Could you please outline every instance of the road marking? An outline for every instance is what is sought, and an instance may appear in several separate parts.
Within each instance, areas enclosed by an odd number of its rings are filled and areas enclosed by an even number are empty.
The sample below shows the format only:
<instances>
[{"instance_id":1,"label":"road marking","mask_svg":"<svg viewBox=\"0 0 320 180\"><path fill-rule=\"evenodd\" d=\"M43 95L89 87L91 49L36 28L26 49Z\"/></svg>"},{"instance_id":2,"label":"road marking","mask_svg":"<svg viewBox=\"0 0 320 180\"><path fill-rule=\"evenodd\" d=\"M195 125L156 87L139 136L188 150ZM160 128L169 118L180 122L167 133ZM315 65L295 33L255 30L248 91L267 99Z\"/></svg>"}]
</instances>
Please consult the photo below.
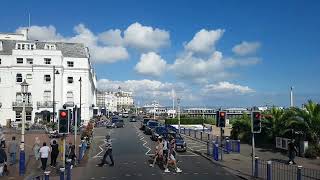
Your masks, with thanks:
<instances>
[{"instance_id":1,"label":"road marking","mask_svg":"<svg viewBox=\"0 0 320 180\"><path fill-rule=\"evenodd\" d=\"M145 138L141 133L140 131L139 133L139 129L135 126L137 131L136 132L140 138L141 141L145 143L143 143L143 148L144 146L147 150L148 151L144 154L147 156L152 156L155 154L153 154L148 153L152 150L151 149L148 145L147 147L148 142L143 138Z\"/></svg>"}]
</instances>

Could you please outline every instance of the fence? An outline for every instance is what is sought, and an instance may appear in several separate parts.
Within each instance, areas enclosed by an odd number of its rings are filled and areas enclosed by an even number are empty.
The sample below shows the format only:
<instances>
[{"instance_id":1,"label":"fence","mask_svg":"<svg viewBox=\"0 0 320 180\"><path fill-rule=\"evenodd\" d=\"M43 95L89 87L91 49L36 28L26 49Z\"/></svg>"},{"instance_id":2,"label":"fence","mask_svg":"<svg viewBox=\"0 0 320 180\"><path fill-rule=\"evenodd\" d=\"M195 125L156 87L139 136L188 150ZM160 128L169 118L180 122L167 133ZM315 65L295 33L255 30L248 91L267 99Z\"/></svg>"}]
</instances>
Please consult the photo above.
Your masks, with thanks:
<instances>
[{"instance_id":1,"label":"fence","mask_svg":"<svg viewBox=\"0 0 320 180\"><path fill-rule=\"evenodd\" d=\"M257 158L255 160L255 166L254 175L256 178L260 178L270 180L319 180L320 178L320 170L312 169L308 168L304 168L301 166L289 165L281 162L273 161L259 160L261 159Z\"/></svg>"}]
</instances>

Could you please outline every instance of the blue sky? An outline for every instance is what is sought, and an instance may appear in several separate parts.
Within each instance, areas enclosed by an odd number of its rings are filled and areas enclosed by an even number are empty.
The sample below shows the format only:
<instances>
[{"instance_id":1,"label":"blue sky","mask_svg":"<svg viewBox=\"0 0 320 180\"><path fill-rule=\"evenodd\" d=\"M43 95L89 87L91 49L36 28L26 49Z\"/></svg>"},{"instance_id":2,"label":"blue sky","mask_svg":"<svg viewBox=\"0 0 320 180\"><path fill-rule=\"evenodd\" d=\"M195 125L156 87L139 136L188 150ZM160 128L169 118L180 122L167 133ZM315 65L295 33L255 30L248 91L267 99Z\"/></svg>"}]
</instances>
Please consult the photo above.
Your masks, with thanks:
<instances>
[{"instance_id":1,"label":"blue sky","mask_svg":"<svg viewBox=\"0 0 320 180\"><path fill-rule=\"evenodd\" d=\"M28 26L27 15L30 11L33 39L39 39L73 41L86 43L92 49L94 66L98 76L99 88L106 89L111 89L119 85L123 87L134 91L138 100L142 102L157 99L163 104L169 104L171 88L175 88L177 96L183 98L182 103L186 105L192 104L202 106L246 106L270 104L287 106L289 102L288 91L291 85L295 87L295 93L296 105L300 105L308 99L320 101L318 70L320 66L320 48L319 44L320 40L319 1L218 1L200 0L196 1L180 0L145 1L141 0L112 1L36 1L3 1L0 16L0 32L14 32L20 27Z\"/></svg>"}]
</instances>

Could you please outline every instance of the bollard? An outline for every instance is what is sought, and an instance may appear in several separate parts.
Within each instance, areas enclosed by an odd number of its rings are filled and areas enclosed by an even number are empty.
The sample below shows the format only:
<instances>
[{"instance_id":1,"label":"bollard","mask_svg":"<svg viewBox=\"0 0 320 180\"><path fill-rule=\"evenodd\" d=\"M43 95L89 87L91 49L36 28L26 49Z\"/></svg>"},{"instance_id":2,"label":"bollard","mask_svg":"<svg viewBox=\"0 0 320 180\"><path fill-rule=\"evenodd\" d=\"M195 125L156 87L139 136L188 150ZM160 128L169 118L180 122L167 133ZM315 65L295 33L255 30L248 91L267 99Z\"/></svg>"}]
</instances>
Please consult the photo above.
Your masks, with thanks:
<instances>
[{"instance_id":1,"label":"bollard","mask_svg":"<svg viewBox=\"0 0 320 180\"><path fill-rule=\"evenodd\" d=\"M259 174L258 163L259 157L255 157L255 163L254 176L256 178L258 178L258 174L259 176L258 172Z\"/></svg>"},{"instance_id":2,"label":"bollard","mask_svg":"<svg viewBox=\"0 0 320 180\"><path fill-rule=\"evenodd\" d=\"M64 174L65 168L60 168L60 180L64 180Z\"/></svg>"},{"instance_id":3,"label":"bollard","mask_svg":"<svg viewBox=\"0 0 320 180\"><path fill-rule=\"evenodd\" d=\"M82 148L83 150L82 145L83 144L79 145L79 157L78 155L79 159L78 157L78 162L80 165L80 161L82 160Z\"/></svg>"},{"instance_id":4,"label":"bollard","mask_svg":"<svg viewBox=\"0 0 320 180\"><path fill-rule=\"evenodd\" d=\"M196 134L197 132L194 128L194 138L196 138Z\"/></svg>"},{"instance_id":5,"label":"bollard","mask_svg":"<svg viewBox=\"0 0 320 180\"><path fill-rule=\"evenodd\" d=\"M302 166L298 166L297 173L297 180L302 180Z\"/></svg>"},{"instance_id":6,"label":"bollard","mask_svg":"<svg viewBox=\"0 0 320 180\"><path fill-rule=\"evenodd\" d=\"M203 138L202 137L203 131L200 131L200 140L202 141Z\"/></svg>"},{"instance_id":7,"label":"bollard","mask_svg":"<svg viewBox=\"0 0 320 180\"><path fill-rule=\"evenodd\" d=\"M186 128L184 128L184 134L186 134L186 131L185 133Z\"/></svg>"},{"instance_id":8,"label":"bollard","mask_svg":"<svg viewBox=\"0 0 320 180\"><path fill-rule=\"evenodd\" d=\"M189 136L191 136L191 129L189 129Z\"/></svg>"},{"instance_id":9,"label":"bollard","mask_svg":"<svg viewBox=\"0 0 320 180\"><path fill-rule=\"evenodd\" d=\"M267 180L272 180L272 174L271 169L272 161L268 161L267 164Z\"/></svg>"},{"instance_id":10,"label":"bollard","mask_svg":"<svg viewBox=\"0 0 320 180\"><path fill-rule=\"evenodd\" d=\"M230 154L228 153L230 153L230 148L231 150L230 145L230 141L228 140L226 140L226 153Z\"/></svg>"},{"instance_id":11,"label":"bollard","mask_svg":"<svg viewBox=\"0 0 320 180\"><path fill-rule=\"evenodd\" d=\"M72 162L71 164L72 160L70 159L67 160L67 166L66 164L67 170L67 178L65 179L70 180L71 180L71 168Z\"/></svg>"},{"instance_id":12,"label":"bollard","mask_svg":"<svg viewBox=\"0 0 320 180\"><path fill-rule=\"evenodd\" d=\"M46 171L44 172L45 176L45 180L49 180L50 171Z\"/></svg>"},{"instance_id":13,"label":"bollard","mask_svg":"<svg viewBox=\"0 0 320 180\"><path fill-rule=\"evenodd\" d=\"M240 153L240 140L237 140L237 152Z\"/></svg>"},{"instance_id":14,"label":"bollard","mask_svg":"<svg viewBox=\"0 0 320 180\"><path fill-rule=\"evenodd\" d=\"M218 144L214 144L213 152L214 160L218 161L219 159L219 145Z\"/></svg>"},{"instance_id":15,"label":"bollard","mask_svg":"<svg viewBox=\"0 0 320 180\"><path fill-rule=\"evenodd\" d=\"M209 133L207 134L208 142L210 142L210 134Z\"/></svg>"}]
</instances>

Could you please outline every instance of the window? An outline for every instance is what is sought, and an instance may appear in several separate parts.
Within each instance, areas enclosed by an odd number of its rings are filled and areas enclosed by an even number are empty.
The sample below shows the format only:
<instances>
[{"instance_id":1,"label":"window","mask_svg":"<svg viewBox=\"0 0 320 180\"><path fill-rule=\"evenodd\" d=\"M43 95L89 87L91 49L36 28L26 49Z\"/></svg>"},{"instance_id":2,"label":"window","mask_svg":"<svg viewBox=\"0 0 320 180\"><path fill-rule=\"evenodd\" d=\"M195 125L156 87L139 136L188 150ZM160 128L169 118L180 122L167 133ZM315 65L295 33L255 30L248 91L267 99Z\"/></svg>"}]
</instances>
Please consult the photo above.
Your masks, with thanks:
<instances>
[{"instance_id":1,"label":"window","mask_svg":"<svg viewBox=\"0 0 320 180\"><path fill-rule=\"evenodd\" d=\"M73 77L68 77L68 83L71 83L69 84L73 83Z\"/></svg>"},{"instance_id":2,"label":"window","mask_svg":"<svg viewBox=\"0 0 320 180\"><path fill-rule=\"evenodd\" d=\"M0 66L2 62L2 61L0 58Z\"/></svg>"},{"instance_id":3,"label":"window","mask_svg":"<svg viewBox=\"0 0 320 180\"><path fill-rule=\"evenodd\" d=\"M18 73L16 76L16 82L22 82L22 74Z\"/></svg>"},{"instance_id":4,"label":"window","mask_svg":"<svg viewBox=\"0 0 320 180\"><path fill-rule=\"evenodd\" d=\"M28 58L26 59L27 63L28 64L33 64L33 59L32 58Z\"/></svg>"},{"instance_id":5,"label":"window","mask_svg":"<svg viewBox=\"0 0 320 180\"><path fill-rule=\"evenodd\" d=\"M17 44L17 49L21 49L21 44Z\"/></svg>"},{"instance_id":6,"label":"window","mask_svg":"<svg viewBox=\"0 0 320 180\"><path fill-rule=\"evenodd\" d=\"M18 122L20 122L22 119L22 111L16 111L16 117L15 121Z\"/></svg>"},{"instance_id":7,"label":"window","mask_svg":"<svg viewBox=\"0 0 320 180\"><path fill-rule=\"evenodd\" d=\"M46 82L50 82L51 80L51 79L50 75L44 75L44 81Z\"/></svg>"},{"instance_id":8,"label":"window","mask_svg":"<svg viewBox=\"0 0 320 180\"><path fill-rule=\"evenodd\" d=\"M74 67L74 62L72 61L67 61L68 68L69 67Z\"/></svg>"},{"instance_id":9,"label":"window","mask_svg":"<svg viewBox=\"0 0 320 180\"><path fill-rule=\"evenodd\" d=\"M49 50L56 50L56 48L55 44L45 44L44 49Z\"/></svg>"},{"instance_id":10,"label":"window","mask_svg":"<svg viewBox=\"0 0 320 180\"><path fill-rule=\"evenodd\" d=\"M17 64L23 64L23 58L17 58Z\"/></svg>"},{"instance_id":11,"label":"window","mask_svg":"<svg viewBox=\"0 0 320 180\"><path fill-rule=\"evenodd\" d=\"M44 58L44 63L47 64L51 64L51 59L49 58Z\"/></svg>"},{"instance_id":12,"label":"window","mask_svg":"<svg viewBox=\"0 0 320 180\"><path fill-rule=\"evenodd\" d=\"M43 99L46 103L47 102L51 100L51 91L50 90L46 90L45 92L44 90Z\"/></svg>"},{"instance_id":13,"label":"window","mask_svg":"<svg viewBox=\"0 0 320 180\"><path fill-rule=\"evenodd\" d=\"M26 79L30 80L31 78L32 80L32 74L26 74Z\"/></svg>"},{"instance_id":14,"label":"window","mask_svg":"<svg viewBox=\"0 0 320 180\"><path fill-rule=\"evenodd\" d=\"M16 45L16 49L21 50L32 50L36 49L36 45L33 43L17 43Z\"/></svg>"},{"instance_id":15,"label":"window","mask_svg":"<svg viewBox=\"0 0 320 180\"><path fill-rule=\"evenodd\" d=\"M32 119L32 113L30 111L26 111L26 121L31 121Z\"/></svg>"},{"instance_id":16,"label":"window","mask_svg":"<svg viewBox=\"0 0 320 180\"><path fill-rule=\"evenodd\" d=\"M21 103L23 99L22 98L22 94L19 92L17 92L16 95L16 102Z\"/></svg>"},{"instance_id":17,"label":"window","mask_svg":"<svg viewBox=\"0 0 320 180\"><path fill-rule=\"evenodd\" d=\"M73 93L72 91L68 91L67 94L67 102L74 102L74 98Z\"/></svg>"}]
</instances>

